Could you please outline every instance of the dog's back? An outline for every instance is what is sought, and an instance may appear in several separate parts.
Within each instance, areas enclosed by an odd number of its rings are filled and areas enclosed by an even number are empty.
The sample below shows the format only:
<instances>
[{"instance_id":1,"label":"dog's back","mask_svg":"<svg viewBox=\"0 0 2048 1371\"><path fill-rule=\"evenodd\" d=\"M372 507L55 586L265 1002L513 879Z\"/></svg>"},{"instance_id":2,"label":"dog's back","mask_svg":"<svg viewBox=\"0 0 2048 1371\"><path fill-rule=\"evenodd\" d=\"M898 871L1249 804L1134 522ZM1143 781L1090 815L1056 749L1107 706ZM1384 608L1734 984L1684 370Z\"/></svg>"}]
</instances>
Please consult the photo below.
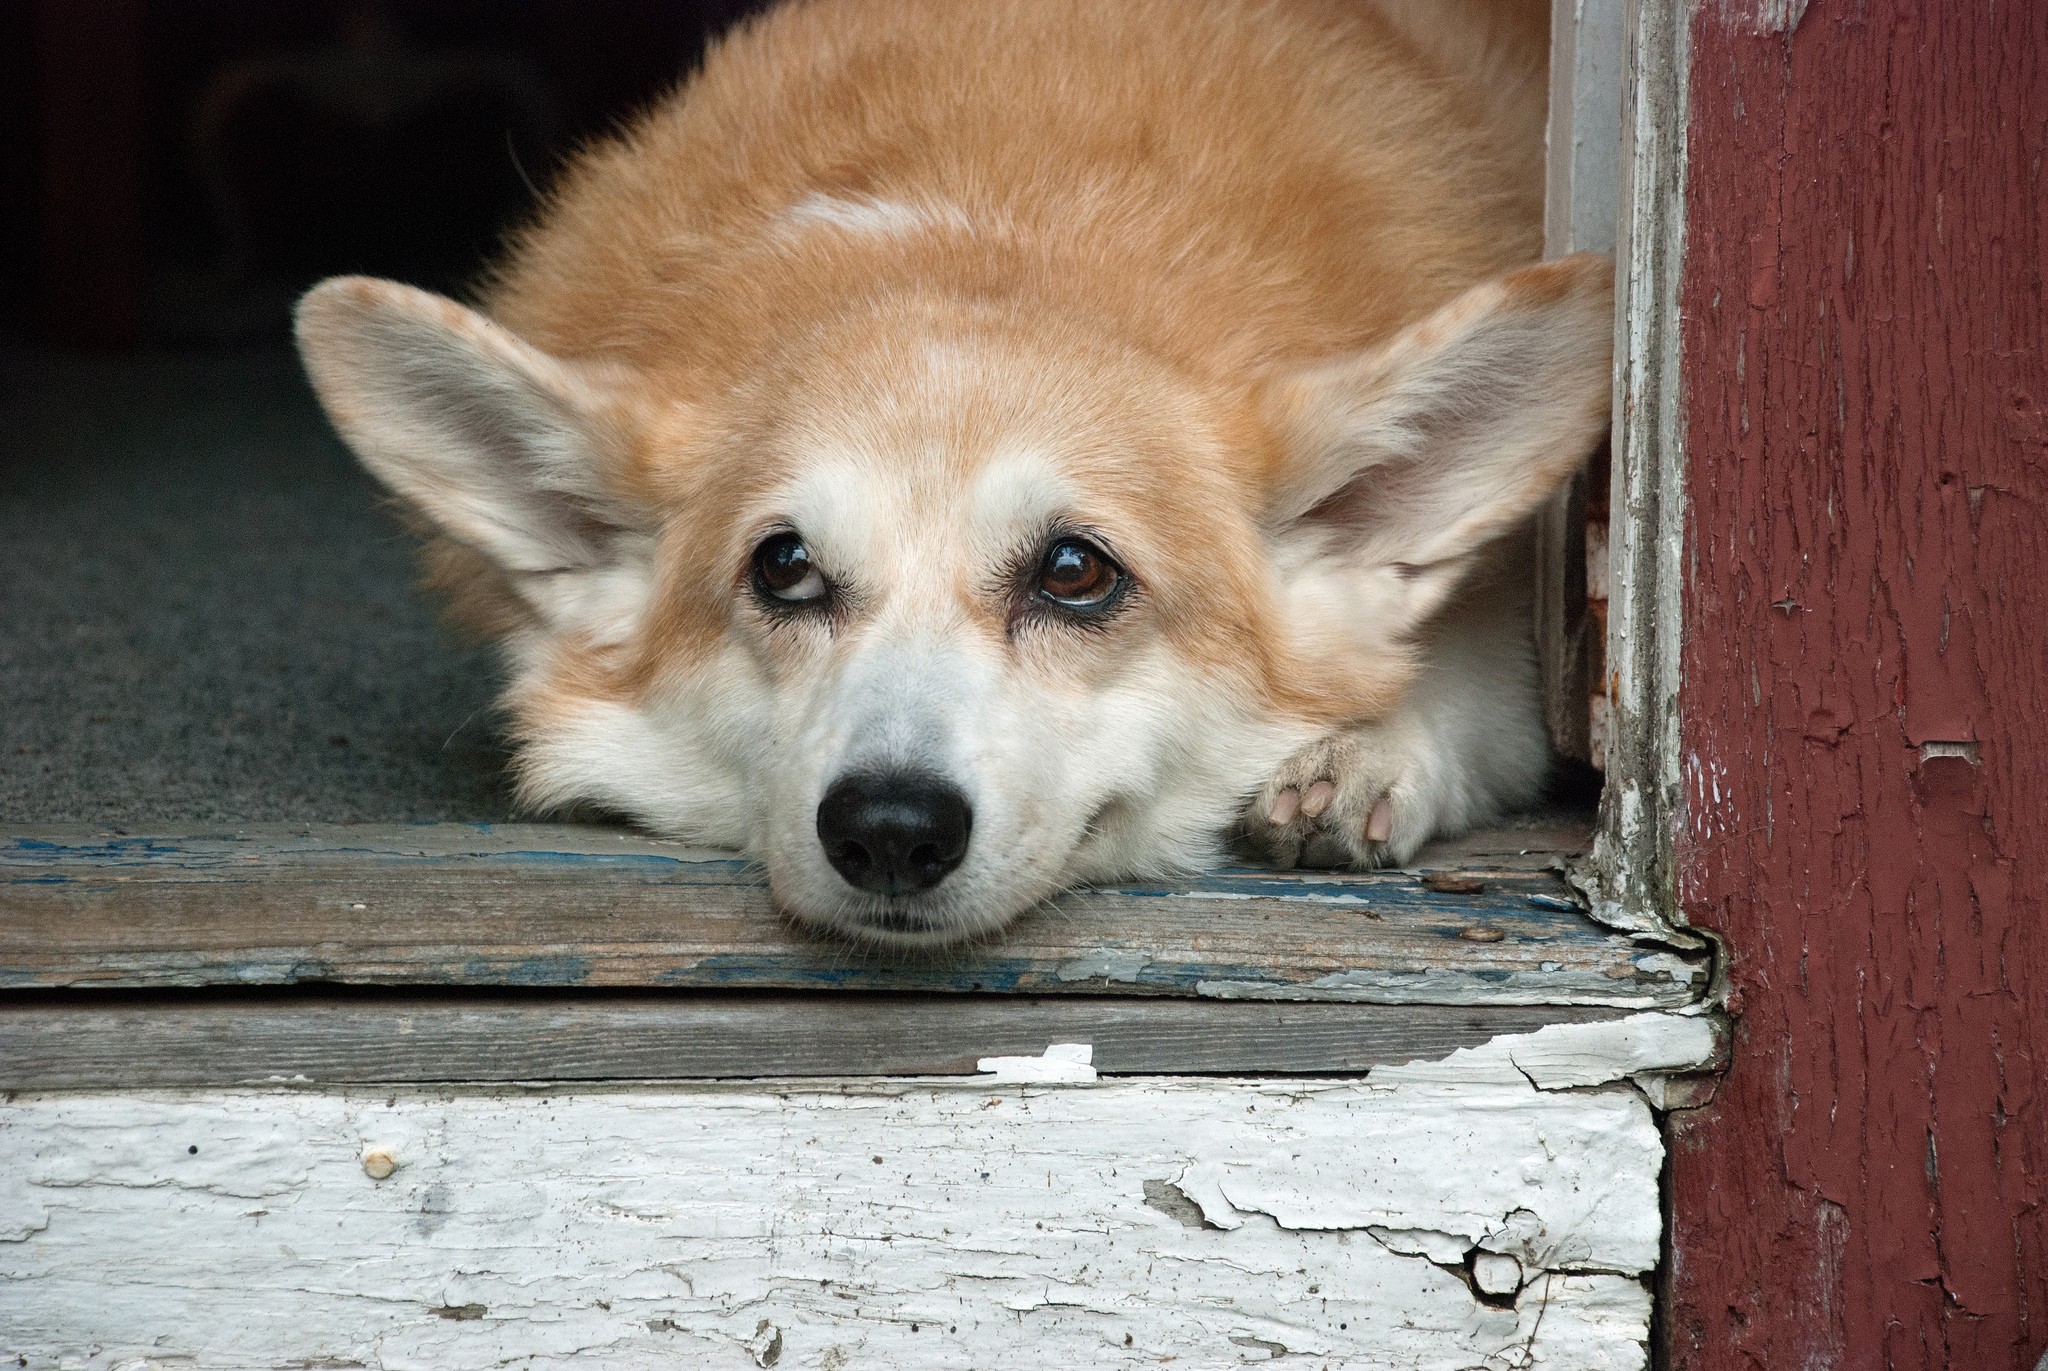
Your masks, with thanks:
<instances>
[{"instance_id":1,"label":"dog's back","mask_svg":"<svg viewBox=\"0 0 2048 1371\"><path fill-rule=\"evenodd\" d=\"M1233 385L1262 366L1363 346L1469 286L1540 253L1542 7L1485 0L1453 6L1335 0L1050 0L992 5L944 0L834 0L782 6L728 38L697 80L622 138L584 157L505 265L489 298L494 316L531 340L568 352L615 351L696 377L749 371L786 322L827 296L902 282L1037 295L1049 307L1101 315L1179 363ZM819 224L844 231L808 236L808 258L767 277L748 262ZM909 243L919 225L943 230Z\"/></svg>"}]
</instances>

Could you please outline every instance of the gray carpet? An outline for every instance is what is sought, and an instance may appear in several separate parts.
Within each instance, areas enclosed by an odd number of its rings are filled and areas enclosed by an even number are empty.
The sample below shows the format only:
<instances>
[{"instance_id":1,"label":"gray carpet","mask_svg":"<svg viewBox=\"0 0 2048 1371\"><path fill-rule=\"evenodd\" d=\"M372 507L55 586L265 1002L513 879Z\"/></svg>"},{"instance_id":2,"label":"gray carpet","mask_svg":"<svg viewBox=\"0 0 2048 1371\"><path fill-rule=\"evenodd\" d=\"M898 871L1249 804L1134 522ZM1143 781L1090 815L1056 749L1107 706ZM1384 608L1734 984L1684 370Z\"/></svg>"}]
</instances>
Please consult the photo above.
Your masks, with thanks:
<instances>
[{"instance_id":1,"label":"gray carpet","mask_svg":"<svg viewBox=\"0 0 2048 1371\"><path fill-rule=\"evenodd\" d=\"M497 675L488 652L465 650L434 623L434 608L411 589L410 547L318 412L288 354L111 359L0 358L0 820L129 824L498 819L511 813L491 707Z\"/></svg>"}]
</instances>

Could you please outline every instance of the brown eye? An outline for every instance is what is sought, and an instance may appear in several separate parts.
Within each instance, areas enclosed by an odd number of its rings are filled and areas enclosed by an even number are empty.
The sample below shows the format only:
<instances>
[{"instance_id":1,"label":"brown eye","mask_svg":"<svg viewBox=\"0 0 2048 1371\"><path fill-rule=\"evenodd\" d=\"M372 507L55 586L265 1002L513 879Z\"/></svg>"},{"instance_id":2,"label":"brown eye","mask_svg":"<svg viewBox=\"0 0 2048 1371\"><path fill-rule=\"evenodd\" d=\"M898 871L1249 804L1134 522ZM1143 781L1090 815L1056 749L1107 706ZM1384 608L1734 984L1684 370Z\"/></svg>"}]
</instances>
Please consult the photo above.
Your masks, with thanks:
<instances>
[{"instance_id":1,"label":"brown eye","mask_svg":"<svg viewBox=\"0 0 2048 1371\"><path fill-rule=\"evenodd\" d=\"M1039 593L1066 608L1085 610L1104 609L1117 598L1126 580L1121 568L1103 552L1085 540L1068 538L1055 543L1046 553L1039 574Z\"/></svg>"},{"instance_id":2,"label":"brown eye","mask_svg":"<svg viewBox=\"0 0 2048 1371\"><path fill-rule=\"evenodd\" d=\"M807 604L823 600L829 589L822 574L814 565L808 550L799 536L793 533L782 533L768 538L756 550L754 557L754 574L758 592L772 600L788 604Z\"/></svg>"}]
</instances>

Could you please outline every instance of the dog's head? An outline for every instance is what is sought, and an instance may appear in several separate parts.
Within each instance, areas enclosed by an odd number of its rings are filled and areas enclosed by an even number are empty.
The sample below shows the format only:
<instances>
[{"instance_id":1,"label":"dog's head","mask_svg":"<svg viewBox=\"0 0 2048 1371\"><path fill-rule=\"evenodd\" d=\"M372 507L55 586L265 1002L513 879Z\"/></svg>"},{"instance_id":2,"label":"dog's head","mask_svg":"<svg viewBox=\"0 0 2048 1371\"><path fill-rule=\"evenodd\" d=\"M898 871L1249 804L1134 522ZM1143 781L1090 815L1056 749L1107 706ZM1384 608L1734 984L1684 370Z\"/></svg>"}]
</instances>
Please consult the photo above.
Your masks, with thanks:
<instances>
[{"instance_id":1,"label":"dog's head","mask_svg":"<svg viewBox=\"0 0 2048 1371\"><path fill-rule=\"evenodd\" d=\"M624 356L553 357L454 302L387 282L339 278L315 289L298 311L299 346L329 415L368 468L440 535L438 562L506 638L522 797L534 805L592 801L691 840L744 850L764 863L779 901L799 917L868 938L943 942L987 931L1074 882L1182 868L1210 859L1241 802L1283 758L1325 727L1392 708L1413 675L1412 639L1487 542L1521 522L1577 465L1607 413L1611 266L1583 257L1527 269L1474 289L1366 351L1216 387L1149 355L1067 327L910 298L785 337L743 382L713 385Z\"/></svg>"}]
</instances>

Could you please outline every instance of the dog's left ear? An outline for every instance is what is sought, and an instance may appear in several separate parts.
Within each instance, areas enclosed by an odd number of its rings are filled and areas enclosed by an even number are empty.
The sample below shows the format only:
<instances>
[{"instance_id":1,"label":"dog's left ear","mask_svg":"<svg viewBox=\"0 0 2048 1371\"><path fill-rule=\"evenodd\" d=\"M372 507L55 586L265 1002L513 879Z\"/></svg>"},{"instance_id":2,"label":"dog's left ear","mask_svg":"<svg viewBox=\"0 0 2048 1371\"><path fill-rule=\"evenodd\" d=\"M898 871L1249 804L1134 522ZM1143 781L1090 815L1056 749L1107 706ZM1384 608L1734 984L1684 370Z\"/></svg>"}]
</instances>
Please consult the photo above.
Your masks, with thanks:
<instances>
[{"instance_id":1,"label":"dog's left ear","mask_svg":"<svg viewBox=\"0 0 2048 1371\"><path fill-rule=\"evenodd\" d=\"M296 336L307 372L332 422L366 468L407 506L446 537L482 556L545 627L616 637L645 604L645 544L652 520L625 494L616 475L628 445L616 378L599 365L553 357L452 300L389 281L343 276L318 284L297 306Z\"/></svg>"},{"instance_id":2,"label":"dog's left ear","mask_svg":"<svg viewBox=\"0 0 2048 1371\"><path fill-rule=\"evenodd\" d=\"M1526 518L1585 460L1608 419L1613 328L1611 258L1586 253L1531 267L1475 287L1378 347L1275 379L1263 398L1285 450L1281 474L1271 491L1266 523L1290 590L1354 618L1351 632L1384 639L1409 633L1440 607L1482 547Z\"/></svg>"}]
</instances>

